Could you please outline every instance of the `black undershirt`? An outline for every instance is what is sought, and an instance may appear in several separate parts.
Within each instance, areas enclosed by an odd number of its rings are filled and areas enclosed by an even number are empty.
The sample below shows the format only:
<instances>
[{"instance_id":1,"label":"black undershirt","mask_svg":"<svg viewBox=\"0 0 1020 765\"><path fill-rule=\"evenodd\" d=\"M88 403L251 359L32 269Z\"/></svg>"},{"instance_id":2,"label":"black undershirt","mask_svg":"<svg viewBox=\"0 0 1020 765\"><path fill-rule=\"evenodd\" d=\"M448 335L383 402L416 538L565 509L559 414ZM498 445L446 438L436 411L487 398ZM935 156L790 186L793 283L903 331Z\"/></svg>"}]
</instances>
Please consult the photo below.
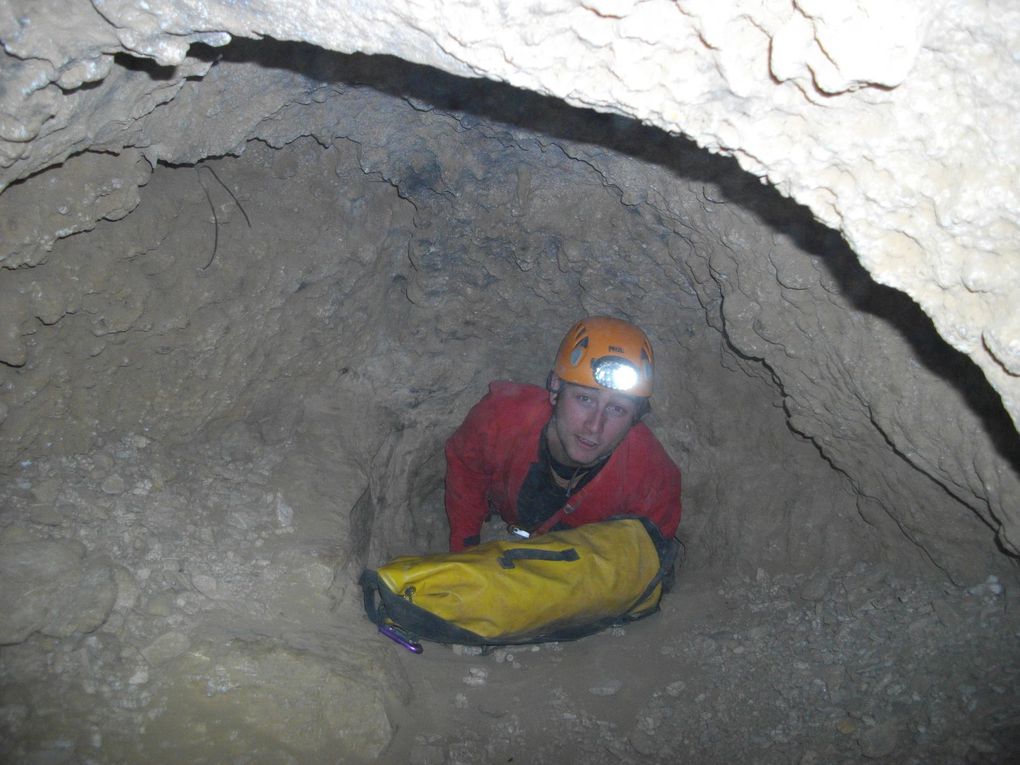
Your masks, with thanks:
<instances>
[{"instance_id":1,"label":"black undershirt","mask_svg":"<svg viewBox=\"0 0 1020 765\"><path fill-rule=\"evenodd\" d=\"M564 506L572 495L576 493L595 477L606 463L605 458L590 468L578 468L565 465L555 460L550 453L545 427L540 435L539 460L531 465L520 490L517 501L518 525L525 529L534 530ZM558 484L553 478L552 470L569 485L574 484L568 489ZM554 530L569 528L562 521L553 526Z\"/></svg>"}]
</instances>

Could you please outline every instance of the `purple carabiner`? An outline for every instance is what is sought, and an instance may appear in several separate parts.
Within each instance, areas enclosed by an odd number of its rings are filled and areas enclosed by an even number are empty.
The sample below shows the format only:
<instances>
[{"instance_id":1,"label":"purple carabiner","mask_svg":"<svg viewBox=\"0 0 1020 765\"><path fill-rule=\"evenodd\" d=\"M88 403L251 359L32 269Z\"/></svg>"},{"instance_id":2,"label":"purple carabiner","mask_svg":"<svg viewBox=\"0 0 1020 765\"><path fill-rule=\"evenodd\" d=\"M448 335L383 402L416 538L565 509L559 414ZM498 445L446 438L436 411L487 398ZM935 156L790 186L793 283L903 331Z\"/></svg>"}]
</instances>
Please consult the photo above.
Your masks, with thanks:
<instances>
[{"instance_id":1,"label":"purple carabiner","mask_svg":"<svg viewBox=\"0 0 1020 765\"><path fill-rule=\"evenodd\" d=\"M416 654L420 654L424 651L421 644L412 640L396 627L392 625L385 624L378 626L378 632L387 637L403 647L410 652Z\"/></svg>"}]
</instances>

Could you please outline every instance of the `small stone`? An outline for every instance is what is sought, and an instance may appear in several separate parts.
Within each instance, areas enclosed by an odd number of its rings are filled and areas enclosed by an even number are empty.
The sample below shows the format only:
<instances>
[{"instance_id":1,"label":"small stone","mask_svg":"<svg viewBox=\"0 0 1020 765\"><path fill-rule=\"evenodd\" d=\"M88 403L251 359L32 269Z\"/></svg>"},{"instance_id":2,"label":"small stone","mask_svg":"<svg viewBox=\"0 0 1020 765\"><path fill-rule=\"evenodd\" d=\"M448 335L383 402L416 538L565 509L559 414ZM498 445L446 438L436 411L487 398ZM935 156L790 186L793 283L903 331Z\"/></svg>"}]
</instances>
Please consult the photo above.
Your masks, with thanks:
<instances>
[{"instance_id":1,"label":"small stone","mask_svg":"<svg viewBox=\"0 0 1020 765\"><path fill-rule=\"evenodd\" d=\"M822 600L828 591L829 585L829 578L826 576L816 576L806 583L801 589L799 594L802 599L811 602L816 602Z\"/></svg>"},{"instance_id":2,"label":"small stone","mask_svg":"<svg viewBox=\"0 0 1020 765\"><path fill-rule=\"evenodd\" d=\"M217 581L211 576L200 574L191 575L191 581L196 590L202 594L210 598L217 598L218 585Z\"/></svg>"},{"instance_id":3,"label":"small stone","mask_svg":"<svg viewBox=\"0 0 1020 765\"><path fill-rule=\"evenodd\" d=\"M686 689L686 683L682 680L677 680L668 684L665 689L668 695L675 698L681 696Z\"/></svg>"},{"instance_id":4,"label":"small stone","mask_svg":"<svg viewBox=\"0 0 1020 765\"><path fill-rule=\"evenodd\" d=\"M486 684L488 673L486 669L478 667L473 667L469 669L469 674L462 679L465 684L472 686L481 686Z\"/></svg>"},{"instance_id":5,"label":"small stone","mask_svg":"<svg viewBox=\"0 0 1020 765\"><path fill-rule=\"evenodd\" d=\"M611 679L598 684L589 688L589 693L599 696L608 696L615 695L622 687L622 681Z\"/></svg>"},{"instance_id":6,"label":"small stone","mask_svg":"<svg viewBox=\"0 0 1020 765\"><path fill-rule=\"evenodd\" d=\"M116 589L110 569L104 561L85 561L85 546L75 541L34 540L23 528L11 526L0 534L0 612L0 644L20 642L33 632L39 631L52 637L68 637L76 632L87 633L99 628L109 615L116 597Z\"/></svg>"},{"instance_id":7,"label":"small stone","mask_svg":"<svg viewBox=\"0 0 1020 765\"><path fill-rule=\"evenodd\" d=\"M850 718L845 718L836 724L837 731L843 735L850 735L855 732L858 728L857 722Z\"/></svg>"},{"instance_id":8,"label":"small stone","mask_svg":"<svg viewBox=\"0 0 1020 765\"><path fill-rule=\"evenodd\" d=\"M284 501L282 495L278 493L276 496L276 514L278 522L282 528L290 527L293 523L294 515L294 511L292 507Z\"/></svg>"},{"instance_id":9,"label":"small stone","mask_svg":"<svg viewBox=\"0 0 1020 765\"><path fill-rule=\"evenodd\" d=\"M136 449L144 449L151 443L151 439L139 434L131 434L125 439L125 443L129 446Z\"/></svg>"},{"instance_id":10,"label":"small stone","mask_svg":"<svg viewBox=\"0 0 1020 765\"><path fill-rule=\"evenodd\" d=\"M114 609L119 610L126 610L134 607L134 605L140 593L140 588L137 581L131 572L125 567L119 565L115 565L111 568L117 591L116 599L114 605Z\"/></svg>"},{"instance_id":11,"label":"small stone","mask_svg":"<svg viewBox=\"0 0 1020 765\"><path fill-rule=\"evenodd\" d=\"M310 562L300 570L304 578L313 589L318 592L327 592L334 580L334 572L332 567L324 563L318 562Z\"/></svg>"},{"instance_id":12,"label":"small stone","mask_svg":"<svg viewBox=\"0 0 1020 765\"><path fill-rule=\"evenodd\" d=\"M115 461L111 456L100 451L92 456L92 462L95 470L105 472L113 468Z\"/></svg>"},{"instance_id":13,"label":"small stone","mask_svg":"<svg viewBox=\"0 0 1020 765\"><path fill-rule=\"evenodd\" d=\"M41 505L53 506L62 488L62 482L53 478L43 480L32 488L32 493L37 503Z\"/></svg>"},{"instance_id":14,"label":"small stone","mask_svg":"<svg viewBox=\"0 0 1020 765\"><path fill-rule=\"evenodd\" d=\"M653 756L658 752L659 742L651 735L641 730L637 730L629 736L629 741L633 748L640 754L647 756Z\"/></svg>"},{"instance_id":15,"label":"small stone","mask_svg":"<svg viewBox=\"0 0 1020 765\"><path fill-rule=\"evenodd\" d=\"M131 491L132 494L138 496L148 496L152 489L152 482L148 479L143 479L134 486Z\"/></svg>"},{"instance_id":16,"label":"small stone","mask_svg":"<svg viewBox=\"0 0 1020 765\"><path fill-rule=\"evenodd\" d=\"M865 730L859 737L859 741L863 755L870 759L879 759L887 757L895 750L898 743L898 732L896 726L890 722L886 722Z\"/></svg>"},{"instance_id":17,"label":"small stone","mask_svg":"<svg viewBox=\"0 0 1020 765\"><path fill-rule=\"evenodd\" d=\"M184 653L190 646L190 641L187 636L179 632L172 631L162 635L140 651L142 655L150 665L156 665L164 663Z\"/></svg>"},{"instance_id":18,"label":"small stone","mask_svg":"<svg viewBox=\"0 0 1020 765\"><path fill-rule=\"evenodd\" d=\"M172 599L168 593L159 593L149 599L145 606L145 611L150 615L160 617L165 617L173 613L174 608Z\"/></svg>"},{"instance_id":19,"label":"small stone","mask_svg":"<svg viewBox=\"0 0 1020 765\"><path fill-rule=\"evenodd\" d=\"M47 605L49 617L40 631L54 637L68 637L75 633L90 633L101 627L112 611L117 595L117 588L111 568L106 560L93 560L85 563L72 582L67 582Z\"/></svg>"},{"instance_id":20,"label":"small stone","mask_svg":"<svg viewBox=\"0 0 1020 765\"><path fill-rule=\"evenodd\" d=\"M51 506L38 505L32 508L30 519L33 523L48 526L58 526L63 522L64 516L60 511Z\"/></svg>"},{"instance_id":21,"label":"small stone","mask_svg":"<svg viewBox=\"0 0 1020 765\"><path fill-rule=\"evenodd\" d=\"M126 485L124 479L120 476L116 474L112 474L104 479L101 485L102 492L111 495L120 495L125 491Z\"/></svg>"}]
</instances>

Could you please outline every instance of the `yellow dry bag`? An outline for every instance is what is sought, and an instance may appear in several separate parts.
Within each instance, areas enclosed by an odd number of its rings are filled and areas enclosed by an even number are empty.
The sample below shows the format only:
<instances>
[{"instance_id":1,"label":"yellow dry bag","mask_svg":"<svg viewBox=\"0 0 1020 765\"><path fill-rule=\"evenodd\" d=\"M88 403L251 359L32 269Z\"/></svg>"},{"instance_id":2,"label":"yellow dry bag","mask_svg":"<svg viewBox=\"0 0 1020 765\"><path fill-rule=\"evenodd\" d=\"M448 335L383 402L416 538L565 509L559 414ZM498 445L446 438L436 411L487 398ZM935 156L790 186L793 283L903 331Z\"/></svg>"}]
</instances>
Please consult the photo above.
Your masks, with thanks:
<instances>
[{"instance_id":1,"label":"yellow dry bag","mask_svg":"<svg viewBox=\"0 0 1020 765\"><path fill-rule=\"evenodd\" d=\"M625 516L526 539L493 541L458 553L398 557L378 569L365 571L361 578L367 616L380 627L396 628L403 637L467 645L490 645L572 640L608 627L637 619L658 611L664 580L673 569L677 543L663 539L655 524L642 517Z\"/></svg>"}]
</instances>

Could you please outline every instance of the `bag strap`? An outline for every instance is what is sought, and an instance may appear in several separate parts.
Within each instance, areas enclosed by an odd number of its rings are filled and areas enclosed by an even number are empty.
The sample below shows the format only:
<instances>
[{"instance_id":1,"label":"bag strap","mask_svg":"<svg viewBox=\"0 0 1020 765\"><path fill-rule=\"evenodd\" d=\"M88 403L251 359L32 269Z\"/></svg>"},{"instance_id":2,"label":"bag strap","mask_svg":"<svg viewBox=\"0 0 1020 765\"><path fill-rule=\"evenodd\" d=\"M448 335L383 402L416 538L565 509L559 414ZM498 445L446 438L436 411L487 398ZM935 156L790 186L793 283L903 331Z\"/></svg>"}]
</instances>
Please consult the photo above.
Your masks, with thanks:
<instances>
[{"instance_id":1,"label":"bag strap","mask_svg":"<svg viewBox=\"0 0 1020 765\"><path fill-rule=\"evenodd\" d=\"M377 606L376 596L378 592L379 581L376 572L369 570L364 570L359 579L359 585L362 587L364 607L367 615L372 622L378 625L383 625L383 610L381 602Z\"/></svg>"},{"instance_id":2,"label":"bag strap","mask_svg":"<svg viewBox=\"0 0 1020 765\"><path fill-rule=\"evenodd\" d=\"M533 537L545 534L552 530L560 521L564 516L574 511L574 507L568 503L558 510L535 529L532 533Z\"/></svg>"},{"instance_id":3,"label":"bag strap","mask_svg":"<svg viewBox=\"0 0 1020 765\"><path fill-rule=\"evenodd\" d=\"M579 556L575 548L570 548L560 551L529 548L513 548L505 550L499 561L500 566L505 569L515 568L514 561L521 560L536 560L570 562L579 560Z\"/></svg>"}]
</instances>

